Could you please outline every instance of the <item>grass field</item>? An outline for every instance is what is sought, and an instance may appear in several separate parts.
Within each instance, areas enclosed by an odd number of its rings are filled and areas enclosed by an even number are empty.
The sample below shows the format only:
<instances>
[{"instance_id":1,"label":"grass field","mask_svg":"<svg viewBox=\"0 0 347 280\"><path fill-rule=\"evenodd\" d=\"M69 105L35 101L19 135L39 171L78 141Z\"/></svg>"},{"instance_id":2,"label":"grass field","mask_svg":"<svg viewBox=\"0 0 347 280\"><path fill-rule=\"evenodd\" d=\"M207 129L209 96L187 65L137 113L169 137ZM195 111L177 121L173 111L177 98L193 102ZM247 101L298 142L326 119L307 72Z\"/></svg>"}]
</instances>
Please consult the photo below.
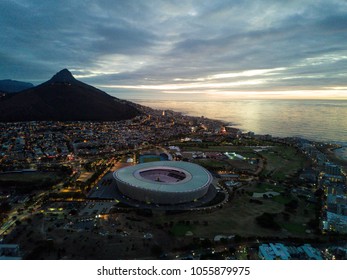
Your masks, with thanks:
<instances>
[{"instance_id":1,"label":"grass field","mask_svg":"<svg viewBox=\"0 0 347 280\"><path fill-rule=\"evenodd\" d=\"M277 146L265 151L259 153L265 158L267 162L265 170L263 171L263 175L267 176L271 176L274 180L284 180L288 176L295 174L299 170L307 165L307 161L302 154L297 153L296 149L292 147L282 146Z\"/></svg>"},{"instance_id":2,"label":"grass field","mask_svg":"<svg viewBox=\"0 0 347 280\"><path fill-rule=\"evenodd\" d=\"M212 146L212 145L207 147L188 145L180 145L182 151L193 151L212 152L227 152L246 153L250 153L247 155L253 155L253 149L252 147L244 146Z\"/></svg>"},{"instance_id":3,"label":"grass field","mask_svg":"<svg viewBox=\"0 0 347 280\"><path fill-rule=\"evenodd\" d=\"M314 212L304 200L300 200L297 209L290 213L286 213L285 204L291 201L294 197L286 196L281 194L272 198L258 198L262 203L251 203L250 199L253 192L261 192L273 191L281 193L284 191L284 186L280 183L262 182L264 183L255 184L244 187L245 192L237 194L232 200L220 209L209 212L190 212L167 216L155 217L156 222L160 224L171 222L175 225L171 228L171 233L175 236L182 236L188 231L192 231L195 237L212 238L216 235L221 234L227 235L236 234L244 237L251 236L273 236L274 234L279 237L295 236L300 237L311 237L315 235L306 233L306 223L315 216ZM266 164L262 174L269 176L270 180L281 181L294 174L300 169L306 166L308 162L295 148L276 144L258 153L265 159ZM260 157L253 151L254 147L234 146L213 146L211 145L207 147L190 145L186 144L181 146L182 151L187 152L191 151L214 152L235 152L244 156L251 157ZM195 161L207 168L221 168L226 165L229 168L242 168L251 170L257 166L242 166L248 161L243 161L242 165L235 161L206 159ZM282 227L282 230L274 233L273 230L261 227L257 223L255 219L263 213L270 213L275 214L277 223ZM179 224L180 220L186 221L190 221L190 226L183 224Z\"/></svg>"},{"instance_id":4,"label":"grass field","mask_svg":"<svg viewBox=\"0 0 347 280\"><path fill-rule=\"evenodd\" d=\"M174 236L185 236L188 231L190 231L194 233L193 228L191 225L182 224L178 223L179 224L176 224L172 227L171 232Z\"/></svg>"},{"instance_id":5,"label":"grass field","mask_svg":"<svg viewBox=\"0 0 347 280\"><path fill-rule=\"evenodd\" d=\"M196 163L208 169L211 168L222 168L226 166L227 164L225 162L217 160L204 159L200 159L198 160L194 160L194 163Z\"/></svg>"},{"instance_id":6,"label":"grass field","mask_svg":"<svg viewBox=\"0 0 347 280\"><path fill-rule=\"evenodd\" d=\"M269 199L258 198L263 204L251 203L250 196L246 193L234 196L231 202L227 203L223 208L209 212L202 211L181 213L176 215L164 216L153 216L156 224L168 224L172 223L173 225L170 231L173 236L180 237L184 236L188 230L194 232L194 237L211 238L219 234L226 235L236 234L243 237L252 236L269 236L284 237L293 236L305 238L313 237L315 235L306 232L307 227L304 224L315 217L314 208L309 204L303 200L299 200L298 208L294 212L287 213L287 217L283 214L285 212L285 204L294 198L280 195ZM282 227L282 231L275 231L259 226L255 219L264 212L276 214L276 222ZM189 221L188 225L179 221Z\"/></svg>"},{"instance_id":7,"label":"grass field","mask_svg":"<svg viewBox=\"0 0 347 280\"><path fill-rule=\"evenodd\" d=\"M154 217L156 219L156 223L173 222L174 225L179 225L173 227L173 233L179 235L189 230L193 232L195 237L211 238L219 234L226 234L224 235L237 234L243 236L254 236L255 233L260 236L268 236L274 233L271 230L265 229L258 226L255 221L255 218L264 212L277 213L283 211L283 205L269 200L264 201L263 205L253 204L249 202L249 196L246 194L234 198L233 201L221 209L211 212L193 212L181 213L177 215ZM193 228L178 224L181 220L186 221L190 221L190 225L193 225Z\"/></svg>"},{"instance_id":8,"label":"grass field","mask_svg":"<svg viewBox=\"0 0 347 280\"><path fill-rule=\"evenodd\" d=\"M276 186L272 184L268 183L261 183L257 185L255 189L257 193L258 192L265 192L272 191L279 192L283 190L283 187L281 186Z\"/></svg>"},{"instance_id":9,"label":"grass field","mask_svg":"<svg viewBox=\"0 0 347 280\"><path fill-rule=\"evenodd\" d=\"M160 161L164 159L161 156L157 155L140 155L139 158L139 162L141 163L145 163L149 162Z\"/></svg>"},{"instance_id":10,"label":"grass field","mask_svg":"<svg viewBox=\"0 0 347 280\"><path fill-rule=\"evenodd\" d=\"M144 163L151 162L160 161L161 160L159 156L157 157L153 157L143 158L142 162Z\"/></svg>"},{"instance_id":11,"label":"grass field","mask_svg":"<svg viewBox=\"0 0 347 280\"><path fill-rule=\"evenodd\" d=\"M34 184L36 183L40 183L44 181L54 181L58 179L59 179L59 175L57 173L51 172L24 172L22 173L13 173L1 174L0 177L0 182L11 182L30 183Z\"/></svg>"},{"instance_id":12,"label":"grass field","mask_svg":"<svg viewBox=\"0 0 347 280\"><path fill-rule=\"evenodd\" d=\"M0 174L0 189L7 189L10 187L15 187L23 192L30 192L35 189L40 188L46 188L50 187L59 182L63 179L63 175L53 172L25 172L21 173L16 173Z\"/></svg>"},{"instance_id":13,"label":"grass field","mask_svg":"<svg viewBox=\"0 0 347 280\"><path fill-rule=\"evenodd\" d=\"M306 230L306 227L304 225L296 223L280 223L280 226L289 232L295 234L304 234Z\"/></svg>"},{"instance_id":14,"label":"grass field","mask_svg":"<svg viewBox=\"0 0 347 280\"><path fill-rule=\"evenodd\" d=\"M275 196L272 198L273 200L274 201L284 205L285 204L291 201L292 199L292 197L282 196L284 195L278 195L280 196Z\"/></svg>"},{"instance_id":15,"label":"grass field","mask_svg":"<svg viewBox=\"0 0 347 280\"><path fill-rule=\"evenodd\" d=\"M307 166L307 161L303 155L297 152L295 148L287 146L281 145L275 145L277 146L272 146L263 151L258 153L265 158L267 163L266 168L263 172L263 175L267 175L271 176L274 180L284 180L288 176L292 175L297 172L297 170ZM246 146L216 145L212 145L205 147L202 145L181 144L180 146L183 152L191 151L212 152L235 152L245 157L254 158L258 157L254 151L254 147Z\"/></svg>"}]
</instances>

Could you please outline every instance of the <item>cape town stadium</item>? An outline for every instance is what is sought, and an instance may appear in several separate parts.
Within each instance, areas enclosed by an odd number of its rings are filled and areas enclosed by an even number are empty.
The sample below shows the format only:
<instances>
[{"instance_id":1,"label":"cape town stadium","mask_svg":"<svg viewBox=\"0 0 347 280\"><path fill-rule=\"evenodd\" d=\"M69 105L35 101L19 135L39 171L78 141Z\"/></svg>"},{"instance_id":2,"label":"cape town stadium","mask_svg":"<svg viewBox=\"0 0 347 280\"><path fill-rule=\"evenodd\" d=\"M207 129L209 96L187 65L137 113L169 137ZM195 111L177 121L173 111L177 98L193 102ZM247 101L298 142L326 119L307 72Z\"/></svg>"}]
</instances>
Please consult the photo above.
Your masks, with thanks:
<instances>
[{"instance_id":1,"label":"cape town stadium","mask_svg":"<svg viewBox=\"0 0 347 280\"><path fill-rule=\"evenodd\" d=\"M193 202L202 198L206 195L209 190L212 180L212 176L205 168L193 163L178 161L155 161L122 168L114 172L113 176L117 182L119 192L125 196L141 202L159 204L169 204L169 205Z\"/></svg>"}]
</instances>

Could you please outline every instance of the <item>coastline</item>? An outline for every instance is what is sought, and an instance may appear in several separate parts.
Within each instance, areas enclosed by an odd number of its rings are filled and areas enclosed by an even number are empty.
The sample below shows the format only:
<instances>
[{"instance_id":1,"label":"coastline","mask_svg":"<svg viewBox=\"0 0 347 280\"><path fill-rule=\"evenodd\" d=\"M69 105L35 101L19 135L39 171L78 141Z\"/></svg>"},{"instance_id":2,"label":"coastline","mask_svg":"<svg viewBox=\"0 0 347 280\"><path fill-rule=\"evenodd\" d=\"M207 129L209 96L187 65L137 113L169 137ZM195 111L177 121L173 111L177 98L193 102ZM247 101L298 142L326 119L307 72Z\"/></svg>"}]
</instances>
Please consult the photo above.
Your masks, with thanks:
<instances>
[{"instance_id":1,"label":"coastline","mask_svg":"<svg viewBox=\"0 0 347 280\"><path fill-rule=\"evenodd\" d=\"M347 117L346 113L347 103L337 103L331 100L322 102L312 101L292 100L288 101L268 100L233 100L229 99L216 101L212 100L208 101L204 100L186 101L187 100L174 101L165 101L153 99L134 99L133 102L156 109L163 110L171 110L176 112L180 112L184 115L189 116L204 117L229 123L234 127L240 129L245 132L252 131L257 134L269 134L275 137L298 137L314 141L326 143L336 143L346 147L347 143L345 132L347 128ZM339 126L331 126L336 122ZM313 115L317 115L317 118L312 118ZM286 127L285 131L282 127Z\"/></svg>"},{"instance_id":2,"label":"coastline","mask_svg":"<svg viewBox=\"0 0 347 280\"><path fill-rule=\"evenodd\" d=\"M345 173L347 173L347 157L343 155L346 153L338 152L343 149L347 149L346 142L344 141L340 141L335 144L331 144L334 146L327 146L322 149L322 152L326 155L328 160L332 162L341 166ZM236 122L228 120L224 120L207 116L203 118L218 122L227 127L231 127L235 129L238 129L244 133L249 129L245 129ZM181 114L185 116L192 117L198 117L188 111L183 110L179 110L179 108L172 109L172 108L168 109L162 108L154 108L149 105L140 104L140 106L146 106L154 110L165 110L170 111ZM329 142L335 142L333 141L326 141L319 139L314 140L303 136L302 138L306 139L310 139L310 141L317 143L321 143L321 144ZM291 137L293 136L278 136L276 137L282 138ZM261 135L259 132L255 134Z\"/></svg>"},{"instance_id":3,"label":"coastline","mask_svg":"<svg viewBox=\"0 0 347 280\"><path fill-rule=\"evenodd\" d=\"M336 150L345 148L347 147L340 146L338 147L328 147L324 148L323 153L325 153L330 162L335 162L333 163L340 165L347 173L347 160L340 157L336 154Z\"/></svg>"},{"instance_id":4,"label":"coastline","mask_svg":"<svg viewBox=\"0 0 347 280\"><path fill-rule=\"evenodd\" d=\"M332 149L337 158L341 159L342 160L347 161L347 156L343 154L347 154L347 147L345 146L340 146L340 147L333 149ZM344 151L345 149L345 153Z\"/></svg>"}]
</instances>

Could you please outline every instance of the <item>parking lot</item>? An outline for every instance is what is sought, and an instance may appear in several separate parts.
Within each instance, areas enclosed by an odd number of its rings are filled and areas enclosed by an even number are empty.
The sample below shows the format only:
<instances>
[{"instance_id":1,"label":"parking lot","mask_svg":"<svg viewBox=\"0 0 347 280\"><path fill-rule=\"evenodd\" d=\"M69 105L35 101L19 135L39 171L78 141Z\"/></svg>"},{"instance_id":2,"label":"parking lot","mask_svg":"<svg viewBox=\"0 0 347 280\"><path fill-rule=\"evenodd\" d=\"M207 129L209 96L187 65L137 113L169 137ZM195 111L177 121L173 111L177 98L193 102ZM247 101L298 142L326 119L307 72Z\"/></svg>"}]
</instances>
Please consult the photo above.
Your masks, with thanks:
<instances>
[{"instance_id":1,"label":"parking lot","mask_svg":"<svg viewBox=\"0 0 347 280\"><path fill-rule=\"evenodd\" d=\"M84 208L80 211L80 216L88 216L95 215L108 214L110 210L114 204L114 202L106 202L100 201L102 202L97 202L93 201L95 202L88 202Z\"/></svg>"}]
</instances>

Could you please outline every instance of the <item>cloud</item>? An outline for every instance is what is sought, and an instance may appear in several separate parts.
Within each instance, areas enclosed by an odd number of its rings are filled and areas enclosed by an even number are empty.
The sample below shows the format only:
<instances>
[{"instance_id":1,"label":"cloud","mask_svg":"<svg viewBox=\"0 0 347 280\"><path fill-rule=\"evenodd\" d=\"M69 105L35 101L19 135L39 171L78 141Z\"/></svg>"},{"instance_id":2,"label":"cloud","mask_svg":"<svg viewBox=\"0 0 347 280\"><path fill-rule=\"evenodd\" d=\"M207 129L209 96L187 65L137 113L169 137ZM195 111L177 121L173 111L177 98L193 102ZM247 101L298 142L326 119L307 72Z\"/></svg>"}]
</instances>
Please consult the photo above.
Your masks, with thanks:
<instances>
[{"instance_id":1,"label":"cloud","mask_svg":"<svg viewBox=\"0 0 347 280\"><path fill-rule=\"evenodd\" d=\"M342 88L346 87L347 52L345 46L347 31L347 4L344 0L280 1L271 0L255 1L148 1L76 0L48 1L6 0L0 2L0 56L2 63L0 70L0 78L13 78L37 83L45 81L62 68L69 68L80 79L93 85L111 89L131 89L133 94L151 90L164 93L173 89L177 94L198 89L210 92L213 87L217 91L263 91L323 89Z\"/></svg>"}]
</instances>

